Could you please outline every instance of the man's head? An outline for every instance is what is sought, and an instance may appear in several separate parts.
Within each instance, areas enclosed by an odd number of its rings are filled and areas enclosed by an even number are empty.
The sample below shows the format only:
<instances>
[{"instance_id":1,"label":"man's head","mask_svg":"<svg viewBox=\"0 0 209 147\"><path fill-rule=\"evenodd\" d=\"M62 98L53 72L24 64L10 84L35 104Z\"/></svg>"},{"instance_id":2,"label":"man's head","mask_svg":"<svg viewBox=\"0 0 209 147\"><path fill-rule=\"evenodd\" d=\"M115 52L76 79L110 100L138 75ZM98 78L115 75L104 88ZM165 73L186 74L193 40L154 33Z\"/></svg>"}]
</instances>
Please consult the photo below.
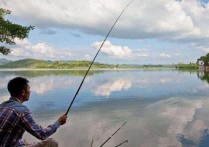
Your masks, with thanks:
<instances>
[{"instance_id":1,"label":"man's head","mask_svg":"<svg viewBox=\"0 0 209 147\"><path fill-rule=\"evenodd\" d=\"M9 92L11 96L18 98L21 102L27 101L29 99L30 93L30 87L28 83L30 82L25 78L21 77L17 77L9 81L8 85L7 87Z\"/></svg>"}]
</instances>

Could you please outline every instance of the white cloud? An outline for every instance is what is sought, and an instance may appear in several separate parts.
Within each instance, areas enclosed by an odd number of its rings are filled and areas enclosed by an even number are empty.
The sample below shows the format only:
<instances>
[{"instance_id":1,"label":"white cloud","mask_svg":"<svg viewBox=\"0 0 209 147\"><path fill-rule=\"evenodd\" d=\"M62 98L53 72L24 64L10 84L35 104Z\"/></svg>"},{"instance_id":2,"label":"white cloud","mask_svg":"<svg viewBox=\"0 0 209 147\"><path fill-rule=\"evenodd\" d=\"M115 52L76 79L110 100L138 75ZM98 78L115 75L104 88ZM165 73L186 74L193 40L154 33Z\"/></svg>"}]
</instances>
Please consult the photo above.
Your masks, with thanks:
<instances>
[{"instance_id":1,"label":"white cloud","mask_svg":"<svg viewBox=\"0 0 209 147\"><path fill-rule=\"evenodd\" d=\"M84 55L84 59L89 60L93 59L92 58L89 54L85 54L87 55Z\"/></svg>"},{"instance_id":2,"label":"white cloud","mask_svg":"<svg viewBox=\"0 0 209 147\"><path fill-rule=\"evenodd\" d=\"M196 62L196 59L200 56L209 51L209 4L202 5L200 0L183 0L179 1L175 0L160 0L156 1L150 0L135 0L127 9L117 23L111 33L109 37L118 38L126 38L121 46L120 44L121 40L117 40L117 46L112 40L108 47L108 41L102 49L103 54L101 59L104 61L115 62L114 60L120 61L120 63L133 63L148 64L153 61L157 64L185 62ZM71 0L64 0L60 1L54 0L38 0L34 1L30 0L2 0L2 7L12 10L12 16L12 21L22 22L23 19L25 24L30 24L35 26L35 33L41 33L42 37L50 37L45 34L54 34L54 36L59 34L59 43L63 46L67 44L74 46L72 47L78 46L81 48L86 49L86 40L95 39L90 41L100 40L97 35L105 36L120 13L129 2L129 0L81 0L77 1ZM31 57L54 59L78 59L91 60L94 54L89 52L90 50L83 52L81 49L73 50L74 53L62 49L56 46L58 42L54 41L50 43L40 42L36 44L28 43L24 44L28 47L22 47L15 48L11 55L13 59L17 56L30 58ZM60 43L63 41L62 37L67 35L62 32L71 32L71 35L77 36L77 40L70 43ZM141 41L137 48L148 48L148 45L144 46L144 44L149 43L151 51L150 52L146 51L137 52L133 43L133 39L137 39ZM168 46L167 50L174 50L181 53L181 56L176 54L176 52L167 52L164 50L160 52L156 49L161 45L163 47ZM179 46L175 48L170 47L175 45L178 44ZM35 38L34 42L41 39ZM192 50L191 55L187 50ZM82 42L86 36L84 45ZM98 43L94 46L99 46L99 41ZM127 41L127 45L124 45L126 40ZM90 34L88 37L85 33ZM82 37L79 35L74 34L82 34ZM27 50L32 47L31 51ZM79 43L77 42L79 38Z\"/></svg>"},{"instance_id":3,"label":"white cloud","mask_svg":"<svg viewBox=\"0 0 209 147\"><path fill-rule=\"evenodd\" d=\"M62 49L58 49L48 44L42 43L33 44L26 39L23 40L15 39L16 45L16 47L14 47L9 55L10 56L17 57L32 58L47 59L63 59L68 58L68 59L72 57L72 53L64 50L60 51Z\"/></svg>"},{"instance_id":4,"label":"white cloud","mask_svg":"<svg viewBox=\"0 0 209 147\"><path fill-rule=\"evenodd\" d=\"M209 53L209 48L203 48L202 50L207 53Z\"/></svg>"},{"instance_id":5,"label":"white cloud","mask_svg":"<svg viewBox=\"0 0 209 147\"><path fill-rule=\"evenodd\" d=\"M159 38L169 40L187 41L207 39L209 38L209 5L202 6L200 1L194 0L184 0L180 1L170 0L162 0L158 1L148 0L137 0L132 3L125 12L115 27L115 30L111 32L112 36L120 38L133 38L137 39L142 38ZM130 0L99 0L101 1L93 0L81 0L77 1L71 0L64 0L60 1L54 0L47 1L37 0L36 1L30 0L11 0L9 1L3 0L3 7L13 10L13 15L24 19L30 21L30 24L43 28L52 27L78 29L83 32L94 34L105 35L117 17L129 1Z\"/></svg>"},{"instance_id":6,"label":"white cloud","mask_svg":"<svg viewBox=\"0 0 209 147\"><path fill-rule=\"evenodd\" d=\"M0 103L5 102L3 101L9 100L10 96L11 95L2 95L1 93L0 98Z\"/></svg>"},{"instance_id":7,"label":"white cloud","mask_svg":"<svg viewBox=\"0 0 209 147\"><path fill-rule=\"evenodd\" d=\"M175 63L175 60L178 59L178 62L183 60L184 58L185 60L185 55L178 52L181 52L181 49L177 48L173 49L172 47L167 49L167 47L165 47L157 49L153 49L153 47L152 47L134 48L126 47L112 44L110 41L106 41L103 46L100 52L108 59L112 59L114 58L118 60L128 61L131 63L144 64L142 63L150 64L154 62L156 63L154 64L163 64L163 61L168 63L168 59L170 63ZM98 50L102 42L96 41L98 42L95 42L91 45L97 50ZM187 55L189 54L187 53L186 53Z\"/></svg>"},{"instance_id":8,"label":"white cloud","mask_svg":"<svg viewBox=\"0 0 209 147\"><path fill-rule=\"evenodd\" d=\"M135 55L138 57L148 57L150 55L146 53L139 53Z\"/></svg>"},{"instance_id":9,"label":"white cloud","mask_svg":"<svg viewBox=\"0 0 209 147\"><path fill-rule=\"evenodd\" d=\"M130 49L126 46L116 46L112 44L111 43L110 41L106 41L103 46L101 50L101 52L111 56L114 56L120 58L126 57L130 57L132 54L132 50ZM91 45L96 49L99 49L100 45L101 47L102 42L96 42Z\"/></svg>"},{"instance_id":10,"label":"white cloud","mask_svg":"<svg viewBox=\"0 0 209 147\"><path fill-rule=\"evenodd\" d=\"M171 58L172 56L170 54L162 53L158 56L165 58Z\"/></svg>"}]
</instances>

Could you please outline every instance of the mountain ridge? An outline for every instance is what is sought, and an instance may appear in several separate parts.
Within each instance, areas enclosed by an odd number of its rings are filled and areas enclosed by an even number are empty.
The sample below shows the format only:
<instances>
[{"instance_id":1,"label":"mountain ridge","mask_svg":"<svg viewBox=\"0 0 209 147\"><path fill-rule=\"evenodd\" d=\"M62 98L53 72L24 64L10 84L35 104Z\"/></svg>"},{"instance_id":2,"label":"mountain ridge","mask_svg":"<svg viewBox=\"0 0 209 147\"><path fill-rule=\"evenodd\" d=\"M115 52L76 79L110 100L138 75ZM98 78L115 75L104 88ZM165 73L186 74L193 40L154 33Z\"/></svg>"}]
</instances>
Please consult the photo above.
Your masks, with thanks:
<instances>
[{"instance_id":1,"label":"mountain ridge","mask_svg":"<svg viewBox=\"0 0 209 147\"><path fill-rule=\"evenodd\" d=\"M1 65L11 62L11 60L4 59L0 59L0 65Z\"/></svg>"},{"instance_id":2,"label":"mountain ridge","mask_svg":"<svg viewBox=\"0 0 209 147\"><path fill-rule=\"evenodd\" d=\"M91 62L92 61L76 61L72 60L66 61L55 61L35 59L20 59L22 60L13 61L6 63L2 65L0 65L0 68L56 68L60 69L60 68L64 69L73 68L86 68L90 66ZM114 65L110 64L104 64L96 62L94 62L93 67L96 68L111 68L115 67Z\"/></svg>"}]
</instances>

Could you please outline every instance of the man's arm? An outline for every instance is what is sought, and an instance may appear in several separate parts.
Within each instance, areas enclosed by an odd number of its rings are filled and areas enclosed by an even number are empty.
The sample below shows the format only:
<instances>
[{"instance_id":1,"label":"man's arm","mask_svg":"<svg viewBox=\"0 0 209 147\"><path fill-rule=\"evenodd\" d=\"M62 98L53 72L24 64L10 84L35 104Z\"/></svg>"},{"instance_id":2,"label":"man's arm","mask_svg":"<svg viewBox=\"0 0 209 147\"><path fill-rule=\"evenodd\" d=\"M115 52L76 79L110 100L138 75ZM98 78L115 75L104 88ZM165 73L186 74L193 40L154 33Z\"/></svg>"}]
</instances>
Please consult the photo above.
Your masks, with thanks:
<instances>
[{"instance_id":1,"label":"man's arm","mask_svg":"<svg viewBox=\"0 0 209 147\"><path fill-rule=\"evenodd\" d=\"M56 132L57 128L59 128L59 126L65 124L66 122L67 117L66 115L62 115L54 124L50 125L46 128L43 128L35 122L31 114L32 113L26 112L22 115L21 120L21 126L28 132L37 138L43 140L47 138L52 135L52 134Z\"/></svg>"}]
</instances>

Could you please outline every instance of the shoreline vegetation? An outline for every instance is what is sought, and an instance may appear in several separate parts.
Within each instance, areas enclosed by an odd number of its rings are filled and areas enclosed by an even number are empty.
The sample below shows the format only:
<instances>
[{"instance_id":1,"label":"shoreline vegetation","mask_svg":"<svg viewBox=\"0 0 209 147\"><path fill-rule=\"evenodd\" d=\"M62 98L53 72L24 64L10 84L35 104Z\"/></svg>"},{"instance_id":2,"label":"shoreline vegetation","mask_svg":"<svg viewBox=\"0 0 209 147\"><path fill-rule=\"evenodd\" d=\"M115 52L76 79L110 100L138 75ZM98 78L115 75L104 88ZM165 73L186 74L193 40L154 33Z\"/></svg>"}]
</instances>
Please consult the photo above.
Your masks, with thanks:
<instances>
[{"instance_id":1,"label":"shoreline vegetation","mask_svg":"<svg viewBox=\"0 0 209 147\"><path fill-rule=\"evenodd\" d=\"M0 65L0 70L5 70L9 71L16 70L20 70L18 71L25 70L87 70L91 63L91 61L50 61L34 59L21 59L23 60L11 61L7 61L7 63L4 63ZM183 70L198 70L198 65L194 63L186 64L178 63L180 64L162 65L150 65L152 64L147 65L127 64L115 64L117 65L111 64L106 64L95 62L94 63L91 70L130 70L145 69L150 68L148 69L163 68L171 68Z\"/></svg>"}]
</instances>

